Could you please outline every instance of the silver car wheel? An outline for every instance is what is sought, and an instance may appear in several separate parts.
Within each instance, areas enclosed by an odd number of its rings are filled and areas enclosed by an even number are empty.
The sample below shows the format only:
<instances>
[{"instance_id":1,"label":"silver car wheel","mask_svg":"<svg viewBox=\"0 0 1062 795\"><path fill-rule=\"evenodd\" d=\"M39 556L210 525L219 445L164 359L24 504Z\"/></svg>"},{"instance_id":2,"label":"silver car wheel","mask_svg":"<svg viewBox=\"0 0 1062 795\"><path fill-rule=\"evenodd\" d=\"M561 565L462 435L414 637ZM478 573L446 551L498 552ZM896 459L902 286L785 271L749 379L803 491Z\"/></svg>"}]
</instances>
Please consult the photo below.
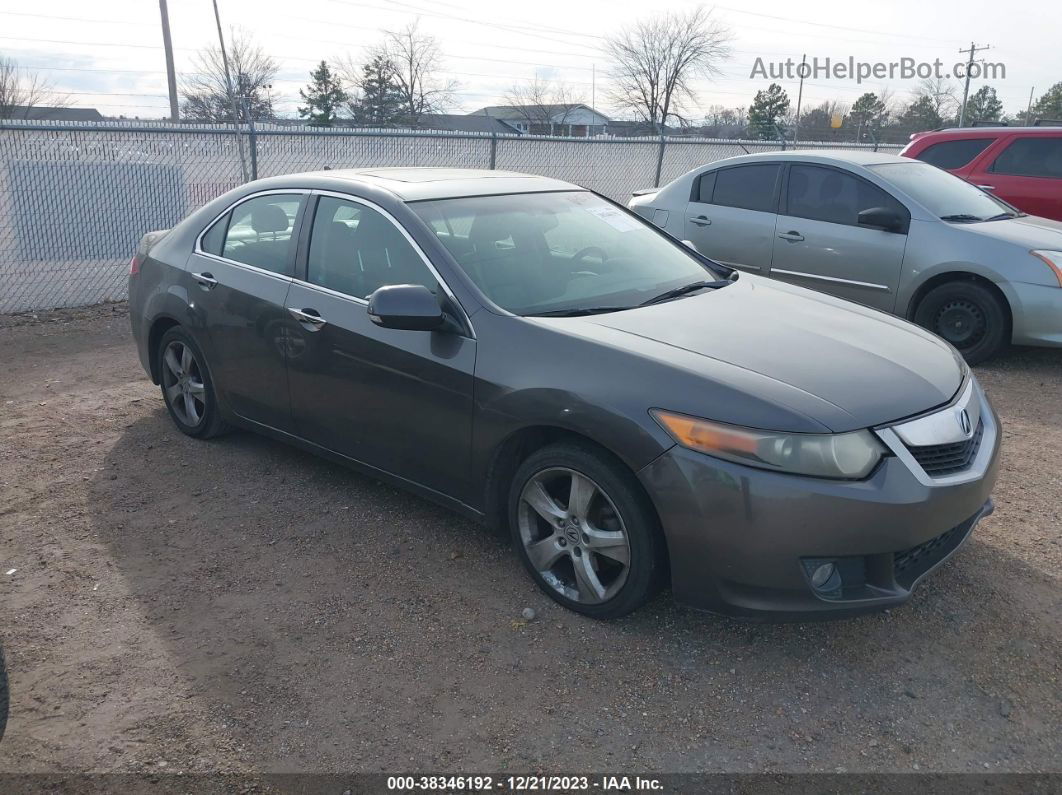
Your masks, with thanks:
<instances>
[{"instance_id":1,"label":"silver car wheel","mask_svg":"<svg viewBox=\"0 0 1062 795\"><path fill-rule=\"evenodd\" d=\"M550 587L569 600L585 604L598 604L609 600L623 587L629 572L631 552L626 527L613 502L600 486L585 475L565 467L556 467L539 471L527 481L521 493L518 509L518 527L524 549L533 567Z\"/></svg>"},{"instance_id":2,"label":"silver car wheel","mask_svg":"<svg viewBox=\"0 0 1062 795\"><path fill-rule=\"evenodd\" d=\"M191 348L179 340L169 342L164 352L162 373L164 394L168 403L178 418L185 424L193 427L199 425L206 411L205 394L205 387L200 366Z\"/></svg>"}]
</instances>

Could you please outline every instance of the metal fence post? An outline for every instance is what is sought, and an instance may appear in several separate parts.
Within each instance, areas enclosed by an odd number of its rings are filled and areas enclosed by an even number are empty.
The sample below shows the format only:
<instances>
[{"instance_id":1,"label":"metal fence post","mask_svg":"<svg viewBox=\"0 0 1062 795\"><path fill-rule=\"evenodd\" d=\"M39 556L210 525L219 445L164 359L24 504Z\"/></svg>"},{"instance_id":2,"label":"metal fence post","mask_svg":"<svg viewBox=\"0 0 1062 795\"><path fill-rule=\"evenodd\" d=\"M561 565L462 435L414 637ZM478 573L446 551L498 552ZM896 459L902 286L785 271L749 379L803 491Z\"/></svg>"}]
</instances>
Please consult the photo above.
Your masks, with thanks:
<instances>
[{"instance_id":1,"label":"metal fence post","mask_svg":"<svg viewBox=\"0 0 1062 795\"><path fill-rule=\"evenodd\" d=\"M497 139L497 132L491 132L490 155L490 163L489 168L493 171L496 167Z\"/></svg>"},{"instance_id":2,"label":"metal fence post","mask_svg":"<svg viewBox=\"0 0 1062 795\"><path fill-rule=\"evenodd\" d=\"M662 169L666 143L666 137L661 134L659 145L656 166L654 183L653 187L655 188L659 187L662 174Z\"/></svg>"},{"instance_id":3,"label":"metal fence post","mask_svg":"<svg viewBox=\"0 0 1062 795\"><path fill-rule=\"evenodd\" d=\"M249 144L250 154L251 180L258 180L257 147L257 139L254 120L250 113L248 107L247 114L249 129Z\"/></svg>"}]
</instances>

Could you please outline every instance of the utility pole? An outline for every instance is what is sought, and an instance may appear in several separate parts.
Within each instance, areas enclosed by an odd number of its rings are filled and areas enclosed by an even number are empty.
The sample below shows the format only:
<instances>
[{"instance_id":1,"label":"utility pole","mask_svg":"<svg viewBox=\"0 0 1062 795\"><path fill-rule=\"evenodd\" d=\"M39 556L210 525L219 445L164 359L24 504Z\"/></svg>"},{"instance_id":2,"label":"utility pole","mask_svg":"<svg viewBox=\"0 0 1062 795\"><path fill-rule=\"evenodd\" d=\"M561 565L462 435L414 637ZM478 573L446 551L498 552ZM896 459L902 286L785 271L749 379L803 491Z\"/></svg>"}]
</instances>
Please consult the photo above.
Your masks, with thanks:
<instances>
[{"instance_id":1,"label":"utility pole","mask_svg":"<svg viewBox=\"0 0 1062 795\"><path fill-rule=\"evenodd\" d=\"M167 5L167 0L159 0L161 23L165 56L171 120L175 123L179 121L179 115L175 71Z\"/></svg>"},{"instance_id":2,"label":"utility pole","mask_svg":"<svg viewBox=\"0 0 1062 795\"><path fill-rule=\"evenodd\" d=\"M970 80L970 71L974 61L975 54L980 51L990 49L990 45L986 45L982 47L977 47L972 41L969 50L960 49L959 53L969 53L969 58L966 65L963 101L960 109L959 128L964 126L966 107L968 99Z\"/></svg>"},{"instance_id":3,"label":"utility pole","mask_svg":"<svg viewBox=\"0 0 1062 795\"><path fill-rule=\"evenodd\" d=\"M1032 106L1035 87L1034 86L1030 88L1029 100L1028 104L1026 117L1024 126L1032 126L1031 111Z\"/></svg>"},{"instance_id":4,"label":"utility pole","mask_svg":"<svg viewBox=\"0 0 1062 795\"><path fill-rule=\"evenodd\" d=\"M248 172L239 123L239 112L235 93L233 87L220 19L217 0L213 0L213 5L225 75L227 92L230 100L233 117L233 121L237 144L243 182L248 182Z\"/></svg>"},{"instance_id":5,"label":"utility pole","mask_svg":"<svg viewBox=\"0 0 1062 795\"><path fill-rule=\"evenodd\" d=\"M798 100L794 125L793 142L795 147L798 139L802 100L802 93L805 75L806 59L806 54L803 55L799 74L799 79Z\"/></svg>"}]
</instances>

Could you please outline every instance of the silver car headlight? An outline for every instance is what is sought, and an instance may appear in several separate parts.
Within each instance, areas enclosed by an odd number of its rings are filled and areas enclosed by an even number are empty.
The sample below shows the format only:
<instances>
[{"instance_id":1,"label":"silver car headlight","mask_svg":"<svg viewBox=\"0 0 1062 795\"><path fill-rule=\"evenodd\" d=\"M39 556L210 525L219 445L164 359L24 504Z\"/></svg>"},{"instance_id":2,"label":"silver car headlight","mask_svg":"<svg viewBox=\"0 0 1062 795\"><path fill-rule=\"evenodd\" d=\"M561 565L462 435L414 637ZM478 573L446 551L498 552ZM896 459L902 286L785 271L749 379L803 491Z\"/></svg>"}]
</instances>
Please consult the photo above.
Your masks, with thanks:
<instances>
[{"instance_id":1,"label":"silver car headlight","mask_svg":"<svg viewBox=\"0 0 1062 795\"><path fill-rule=\"evenodd\" d=\"M861 479L870 474L886 451L882 443L868 430L834 434L785 433L759 430L724 424L654 408L650 413L679 444L696 451L750 466L795 474L834 479Z\"/></svg>"},{"instance_id":2,"label":"silver car headlight","mask_svg":"<svg viewBox=\"0 0 1062 795\"><path fill-rule=\"evenodd\" d=\"M1061 288L1062 286L1062 251L1052 250L1032 250L1030 253L1045 263L1052 271Z\"/></svg>"}]
</instances>

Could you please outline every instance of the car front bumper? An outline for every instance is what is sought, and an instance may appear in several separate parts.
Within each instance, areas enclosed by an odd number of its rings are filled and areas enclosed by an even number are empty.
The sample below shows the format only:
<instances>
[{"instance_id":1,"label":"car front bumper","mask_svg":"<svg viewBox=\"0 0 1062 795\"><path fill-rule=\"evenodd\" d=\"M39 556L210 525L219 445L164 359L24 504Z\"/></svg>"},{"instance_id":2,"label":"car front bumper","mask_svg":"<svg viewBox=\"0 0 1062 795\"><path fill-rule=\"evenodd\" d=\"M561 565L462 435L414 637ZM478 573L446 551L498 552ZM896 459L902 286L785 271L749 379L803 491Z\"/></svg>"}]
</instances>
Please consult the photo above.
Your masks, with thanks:
<instances>
[{"instance_id":1,"label":"car front bumper","mask_svg":"<svg viewBox=\"0 0 1062 795\"><path fill-rule=\"evenodd\" d=\"M1029 345L1055 347L1062 347L1062 287L1016 282L999 284L1006 294L1012 310L1012 343L1020 345Z\"/></svg>"},{"instance_id":2,"label":"car front bumper","mask_svg":"<svg viewBox=\"0 0 1062 795\"><path fill-rule=\"evenodd\" d=\"M906 602L918 581L945 559L967 539L979 520L994 510L990 495L998 473L1000 436L998 418L978 387L974 384L984 426L979 447L968 468L958 474L930 478L905 451L885 457L869 478L861 481L823 480L750 468L675 446L638 473L657 507L668 544L674 597L682 604L730 615L769 620L798 620L839 617L883 609ZM834 562L841 579L839 586L824 592L811 587L811 571L826 562Z\"/></svg>"}]
</instances>

